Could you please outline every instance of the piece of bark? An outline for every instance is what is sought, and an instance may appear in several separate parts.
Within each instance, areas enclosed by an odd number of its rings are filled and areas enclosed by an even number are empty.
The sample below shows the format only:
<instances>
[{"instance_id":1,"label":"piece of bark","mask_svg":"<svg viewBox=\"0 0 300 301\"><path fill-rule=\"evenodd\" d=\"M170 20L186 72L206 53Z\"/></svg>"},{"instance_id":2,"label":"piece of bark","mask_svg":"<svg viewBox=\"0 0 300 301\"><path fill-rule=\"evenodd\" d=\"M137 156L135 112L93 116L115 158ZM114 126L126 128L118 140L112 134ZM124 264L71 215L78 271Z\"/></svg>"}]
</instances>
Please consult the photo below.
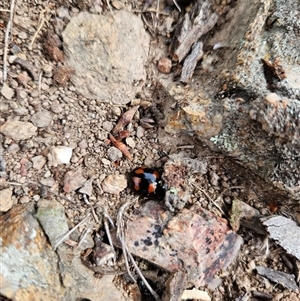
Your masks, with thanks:
<instances>
[{"instance_id":1,"label":"piece of bark","mask_svg":"<svg viewBox=\"0 0 300 301\"><path fill-rule=\"evenodd\" d=\"M271 238L274 240L290 254L295 256L296 258L300 260L300 229L294 221L290 219L286 218L282 216L275 216L262 221L264 226L266 226Z\"/></svg>"},{"instance_id":2,"label":"piece of bark","mask_svg":"<svg viewBox=\"0 0 300 301\"><path fill-rule=\"evenodd\" d=\"M180 81L183 83L188 83L192 77L194 73L194 71L198 62L203 56L203 44L202 42L198 42L193 45L191 54L188 55L184 62L181 75Z\"/></svg>"},{"instance_id":3,"label":"piece of bark","mask_svg":"<svg viewBox=\"0 0 300 301\"><path fill-rule=\"evenodd\" d=\"M300 289L299 288L294 280L295 276L291 274L283 273L285 272L278 271L265 267L261 266L257 266L256 269L259 275L263 276L274 282L279 284L283 286L284 287L296 292Z\"/></svg>"},{"instance_id":4,"label":"piece of bark","mask_svg":"<svg viewBox=\"0 0 300 301\"><path fill-rule=\"evenodd\" d=\"M175 32L175 36L170 48L171 55L173 60L180 62L186 57L190 50L193 44L199 40L201 36L202 36L211 30L217 22L218 18L218 14L211 11L209 1L205 1L204 3L200 4L196 4L191 12L187 12L180 26L180 30ZM195 16L192 21L190 17L187 14Z\"/></svg>"}]
</instances>

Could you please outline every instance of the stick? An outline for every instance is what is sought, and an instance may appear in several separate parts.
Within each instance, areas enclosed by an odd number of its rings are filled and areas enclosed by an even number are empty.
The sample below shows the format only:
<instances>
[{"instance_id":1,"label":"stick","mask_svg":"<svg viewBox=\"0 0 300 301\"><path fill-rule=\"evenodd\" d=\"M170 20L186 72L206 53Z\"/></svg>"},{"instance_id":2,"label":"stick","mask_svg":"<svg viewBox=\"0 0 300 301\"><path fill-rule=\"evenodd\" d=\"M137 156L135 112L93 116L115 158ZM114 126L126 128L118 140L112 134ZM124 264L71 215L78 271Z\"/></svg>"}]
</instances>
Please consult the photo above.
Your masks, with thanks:
<instances>
[{"instance_id":1,"label":"stick","mask_svg":"<svg viewBox=\"0 0 300 301\"><path fill-rule=\"evenodd\" d=\"M117 236L120 242L121 242L123 254L124 254L125 263L127 271L132 280L136 283L136 281L132 275L130 269L127 256L127 252L125 242L124 232L123 225L124 227L123 218L123 213L126 207L127 208L130 204L130 202L127 202L121 206L118 212L117 219Z\"/></svg>"},{"instance_id":2,"label":"stick","mask_svg":"<svg viewBox=\"0 0 300 301\"><path fill-rule=\"evenodd\" d=\"M55 244L54 249L55 251L59 245L72 233L81 225L86 222L86 221L90 215L89 213L84 219L69 231Z\"/></svg>"},{"instance_id":3,"label":"stick","mask_svg":"<svg viewBox=\"0 0 300 301\"><path fill-rule=\"evenodd\" d=\"M3 66L3 83L5 83L7 78L7 64L6 66L7 60L8 41L9 39L10 33L12 30L13 19L15 3L15 0L11 0L11 4L9 12L10 12L10 18L7 24L6 32L5 36L4 45Z\"/></svg>"},{"instance_id":4,"label":"stick","mask_svg":"<svg viewBox=\"0 0 300 301\"><path fill-rule=\"evenodd\" d=\"M226 216L225 212L224 212L216 202L212 200L208 194L202 189L193 183L191 183L194 187L202 192L215 206L220 212Z\"/></svg>"},{"instance_id":5,"label":"stick","mask_svg":"<svg viewBox=\"0 0 300 301\"><path fill-rule=\"evenodd\" d=\"M32 38L31 42L29 46L30 49L32 49L33 44L37 36L44 24L45 20L44 15L43 17L44 11L41 12L41 16L40 18L41 20L40 25L39 25L37 30Z\"/></svg>"}]
</instances>

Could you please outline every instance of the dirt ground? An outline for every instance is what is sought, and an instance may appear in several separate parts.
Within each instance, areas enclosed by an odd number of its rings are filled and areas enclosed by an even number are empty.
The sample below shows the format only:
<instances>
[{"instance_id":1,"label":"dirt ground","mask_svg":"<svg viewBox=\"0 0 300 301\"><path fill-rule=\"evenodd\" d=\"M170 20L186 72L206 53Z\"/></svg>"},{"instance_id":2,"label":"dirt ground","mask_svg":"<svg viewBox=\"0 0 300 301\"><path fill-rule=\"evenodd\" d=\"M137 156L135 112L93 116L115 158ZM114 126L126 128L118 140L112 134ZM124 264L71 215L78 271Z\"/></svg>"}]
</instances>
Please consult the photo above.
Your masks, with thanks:
<instances>
[{"instance_id":1,"label":"dirt ground","mask_svg":"<svg viewBox=\"0 0 300 301\"><path fill-rule=\"evenodd\" d=\"M111 146L108 142L108 135L121 116L132 104L116 105L95 99L88 99L79 94L70 81L61 85L54 81L55 69L63 63L52 59L45 50L43 34L49 29L53 29L61 38L61 32L69 21L66 12L72 17L82 10L90 8L90 1L54 1L30 0L26 1L18 0L16 6L11 38L9 42L7 56L8 62L6 83L13 91L13 95L1 99L1 125L9 119L24 121L30 121L33 114L43 109L51 112L52 119L48 127L39 127L37 136L30 139L17 142L10 138L0 135L6 169L2 173L1 186L12 188L13 206L39 200L50 195L63 205L71 226L78 224L91 208L83 200L82 194L75 192L66 193L62 190L66 171L81 169L84 178L93 179L94 191L89 200L97 213L105 208L111 217L116 221L118 210L124 202L135 199L136 195L130 186L116 195L103 192L100 184L110 174L129 175L130 171L139 166L146 165L162 170L168 155L183 151L191 158L205 158L208 163L208 172L204 175L190 175L189 181L192 201L187 206L197 204L219 215L219 211L208 198L215 200L221 195L220 206L228 213L232 199L236 198L259 210L262 215L271 215L275 203L284 211L286 205L284 196L249 171L244 166L210 150L194 138L183 133L179 135L168 135L163 131L165 119L163 98L159 97L159 83L151 75L155 67L150 58L147 72L149 76L146 85L148 98L142 99L151 103L150 107L141 106L130 124L131 130L129 150L134 160L130 161L123 157L113 161L108 153ZM244 243L238 257L228 270L220 272L223 283L215 290L207 290L212 299L217 301L234 300L300 300L300 295L273 283L255 273L254 267L260 265L288 273L292 273L282 257L285 251L269 239L266 244L266 237L242 226L237 233L243 237ZM73 153L70 164L49 167L46 163L34 167L31 159L40 155L46 157L49 147L54 145L73 147ZM6 1L1 6L0 17L1 37L0 55L4 56L5 30L9 17L10 2ZM166 51L167 36L157 36L152 31L151 44L161 52ZM92 1L92 11L110 13L106 1ZM28 67L15 63L13 50L33 65ZM154 120L153 127L140 128L142 118L150 118ZM32 68L43 71L40 77L34 78ZM141 10L144 4L132 1L136 11ZM115 9L122 2L115 1L111 4ZM255 298L255 292L266 293L262 296ZM134 102L138 103L142 98L138 94ZM143 300L151 300L145 291ZM149 15L145 14L145 19L149 21ZM0 75L2 81L4 75L1 70ZM140 204L136 204L134 209L137 210ZM165 288L158 284L160 291ZM200 187L207 195L196 188ZM141 259L138 263L146 265ZM133 209L128 214L135 214ZM41 190L41 179L44 186Z\"/></svg>"}]
</instances>

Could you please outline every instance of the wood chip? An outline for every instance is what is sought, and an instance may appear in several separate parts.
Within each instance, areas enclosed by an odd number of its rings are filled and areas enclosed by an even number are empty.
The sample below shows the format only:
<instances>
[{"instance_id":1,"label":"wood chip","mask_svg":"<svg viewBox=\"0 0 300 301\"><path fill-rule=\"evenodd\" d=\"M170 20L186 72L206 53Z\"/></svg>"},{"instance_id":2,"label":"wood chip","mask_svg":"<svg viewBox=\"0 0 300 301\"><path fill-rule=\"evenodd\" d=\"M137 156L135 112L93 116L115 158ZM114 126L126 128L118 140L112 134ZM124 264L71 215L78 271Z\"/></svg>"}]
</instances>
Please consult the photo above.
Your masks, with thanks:
<instances>
[{"instance_id":1,"label":"wood chip","mask_svg":"<svg viewBox=\"0 0 300 301\"><path fill-rule=\"evenodd\" d=\"M188 83L192 77L194 73L194 71L198 62L203 56L203 44L202 42L198 42L193 45L191 54L187 56L187 57L184 62L181 75L180 81L184 83Z\"/></svg>"},{"instance_id":2,"label":"wood chip","mask_svg":"<svg viewBox=\"0 0 300 301\"><path fill-rule=\"evenodd\" d=\"M274 282L279 284L286 288L287 288L295 292L299 290L299 288L296 283L294 279L295 277L294 275L285 273L280 271L276 271L272 269L261 266L257 266L256 269L259 275L263 276Z\"/></svg>"}]
</instances>

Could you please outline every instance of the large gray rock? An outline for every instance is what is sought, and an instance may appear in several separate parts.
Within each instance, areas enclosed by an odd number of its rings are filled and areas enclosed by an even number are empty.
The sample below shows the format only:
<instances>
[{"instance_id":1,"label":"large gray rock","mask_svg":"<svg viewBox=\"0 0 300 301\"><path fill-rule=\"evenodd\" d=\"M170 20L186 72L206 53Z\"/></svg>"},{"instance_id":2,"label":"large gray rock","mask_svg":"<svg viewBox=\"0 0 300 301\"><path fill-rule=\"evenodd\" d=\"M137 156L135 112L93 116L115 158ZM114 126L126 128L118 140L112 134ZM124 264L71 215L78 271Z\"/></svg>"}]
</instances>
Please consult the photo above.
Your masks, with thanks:
<instances>
[{"instance_id":1,"label":"large gray rock","mask_svg":"<svg viewBox=\"0 0 300 301\"><path fill-rule=\"evenodd\" d=\"M113 16L110 12L105 15L97 15L84 12L73 18L71 20L63 33L64 46L67 64L75 69L75 75L71 78L80 93L89 98L97 98L103 102L111 102L121 104L128 103L141 88L140 83L146 79L146 73L144 66L148 56L149 46L150 39L144 28L142 21L135 15L126 11L114 11Z\"/></svg>"},{"instance_id":2,"label":"large gray rock","mask_svg":"<svg viewBox=\"0 0 300 301\"><path fill-rule=\"evenodd\" d=\"M67 229L66 219L63 212L63 207L57 203L51 204L52 201L47 201L43 200L39 207L37 216L42 225L46 229L47 237L37 220L33 202L28 204L15 207L0 217L0 260L1 264L0 279L0 294L15 301L21 301L44 300L54 301L59 300L63 301L88 299L102 301L110 300L113 295L115 300L128 301L132 300L121 287L117 288L114 282L115 275L105 275L101 278L94 277L94 272L83 265L80 258L81 252L79 248L72 248L64 244L60 245L56 253L48 241L47 235L54 244L57 240L57 236L61 236ZM52 228L51 226L50 219L52 219Z\"/></svg>"},{"instance_id":3,"label":"large gray rock","mask_svg":"<svg viewBox=\"0 0 300 301\"><path fill-rule=\"evenodd\" d=\"M239 1L226 14L219 17L220 25L215 31L213 37L207 37L204 43L210 50L205 53L199 69L188 87L184 87L161 79L161 83L164 87L164 99L167 99L166 108L168 118L166 126L166 131L173 134L185 131L193 134L212 149L223 153L236 159L272 184L289 193L291 197L300 200L300 164L299 157L300 141L300 58L298 54L300 45L299 35L300 25L295 1L275 1L274 6L270 0L261 2L256 0L251 2ZM174 111L174 102L179 103L179 109Z\"/></svg>"}]
</instances>

